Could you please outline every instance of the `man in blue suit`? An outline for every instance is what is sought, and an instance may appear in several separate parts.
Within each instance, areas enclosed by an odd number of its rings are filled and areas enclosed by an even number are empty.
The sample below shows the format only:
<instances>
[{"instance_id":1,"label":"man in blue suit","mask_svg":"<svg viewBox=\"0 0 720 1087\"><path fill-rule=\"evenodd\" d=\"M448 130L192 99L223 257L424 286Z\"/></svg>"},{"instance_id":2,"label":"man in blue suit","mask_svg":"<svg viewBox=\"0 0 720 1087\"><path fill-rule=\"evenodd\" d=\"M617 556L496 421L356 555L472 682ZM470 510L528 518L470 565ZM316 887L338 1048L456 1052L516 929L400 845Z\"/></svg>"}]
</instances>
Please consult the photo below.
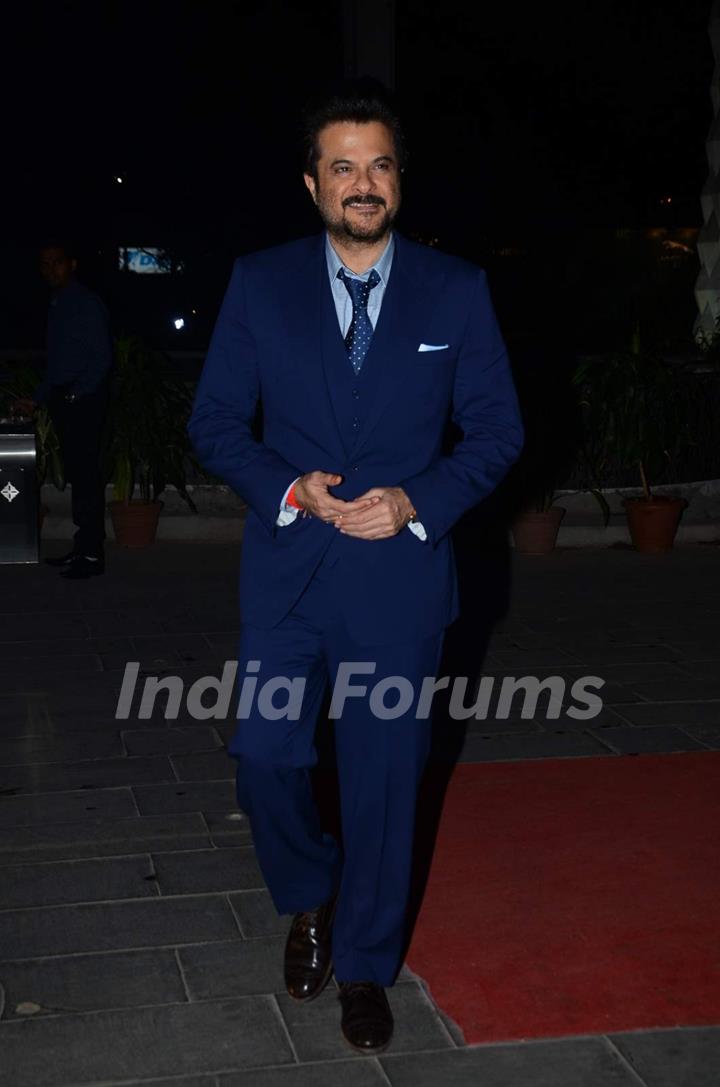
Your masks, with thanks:
<instances>
[{"instance_id":1,"label":"man in blue suit","mask_svg":"<svg viewBox=\"0 0 720 1087\"><path fill-rule=\"evenodd\" d=\"M491 493L521 451L522 430L506 353L494 316L483 272L475 266L406 240L391 228L399 207L404 146L397 118L382 98L352 91L331 100L308 119L305 182L326 227L322 234L237 260L211 343L190 423L190 434L203 464L231 485L249 504L240 576L241 611L240 675L258 679L251 689L282 692L276 700L241 698L238 728L229 750L238 759L238 797L251 822L258 859L278 912L294 914L284 956L287 991L297 1000L313 1000L334 972L340 987L343 1036L357 1051L377 1053L391 1041L393 1022L385 991L397 975L404 941L417 788L429 748L430 720L421 705L423 680L437 674L444 632L457 614L455 571L449 532L460 516ZM342 847L321 829L310 786L316 718L329 684L332 691L342 819ZM450 417L463 434L450 453L443 452L443 437ZM263 406L263 436L253 435L257 402Z\"/></svg>"}]
</instances>

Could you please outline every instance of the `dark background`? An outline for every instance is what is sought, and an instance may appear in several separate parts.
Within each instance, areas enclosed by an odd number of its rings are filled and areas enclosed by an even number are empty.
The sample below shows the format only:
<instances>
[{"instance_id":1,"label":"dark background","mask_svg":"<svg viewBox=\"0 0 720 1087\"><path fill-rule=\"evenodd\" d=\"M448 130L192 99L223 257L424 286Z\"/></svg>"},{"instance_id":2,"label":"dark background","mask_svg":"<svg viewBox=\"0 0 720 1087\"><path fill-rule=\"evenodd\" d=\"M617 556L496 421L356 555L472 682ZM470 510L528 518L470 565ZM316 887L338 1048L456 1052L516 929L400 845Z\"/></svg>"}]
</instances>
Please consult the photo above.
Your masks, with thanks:
<instances>
[{"instance_id":1,"label":"dark background","mask_svg":"<svg viewBox=\"0 0 720 1087\"><path fill-rule=\"evenodd\" d=\"M694 315L695 235L701 220L699 196L707 172L704 143L712 115L709 90L713 62L707 30L710 1L599 0L524 6L444 0L443 4L396 0L397 91L411 148L400 230L487 265L499 312L510 339L557 343L558 351L599 350L623 336L636 318L657 341L677 341L690 332ZM299 117L303 102L343 74L342 4L265 0L261 3L38 3L11 10L3 29L3 238L0 280L0 348L40 346L47 298L35 270L37 243L48 236L68 236L80 246L83 278L108 299L116 328L137 331L159 346L203 350L235 255L311 232L319 225L300 178ZM141 277L117 272L117 246L164 246L186 269L168 277ZM182 334L171 328L176 314L187 318Z\"/></svg>"}]
</instances>

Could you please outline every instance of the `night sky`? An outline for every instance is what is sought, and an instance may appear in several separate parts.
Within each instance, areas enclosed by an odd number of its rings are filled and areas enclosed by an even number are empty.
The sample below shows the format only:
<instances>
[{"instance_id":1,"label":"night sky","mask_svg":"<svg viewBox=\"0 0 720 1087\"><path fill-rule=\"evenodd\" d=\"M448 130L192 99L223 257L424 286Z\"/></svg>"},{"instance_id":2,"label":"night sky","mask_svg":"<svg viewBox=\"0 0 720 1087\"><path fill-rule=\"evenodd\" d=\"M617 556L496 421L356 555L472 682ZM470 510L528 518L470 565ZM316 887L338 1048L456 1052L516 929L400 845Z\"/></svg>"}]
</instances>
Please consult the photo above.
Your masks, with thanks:
<instances>
[{"instance_id":1,"label":"night sky","mask_svg":"<svg viewBox=\"0 0 720 1087\"><path fill-rule=\"evenodd\" d=\"M318 224L299 175L298 132L301 103L343 74L340 4L265 0L261 3L55 3L23 5L6 23L3 34L5 231L0 346L32 340L41 293L34 274L34 248L41 237L64 234L80 243L87 278L98 282L126 323L134 300L111 283L117 244L163 245L186 261L184 282L153 287L159 307L198 305L201 315L189 343L199 344L207 334L234 255L311 232ZM397 0L398 93L411 148L400 229L480 261L489 247L529 236L547 238L590 227L692 226L700 223L699 192L706 174L704 143L711 117L709 86L713 63L707 32L709 1L600 0L527 6Z\"/></svg>"}]
</instances>

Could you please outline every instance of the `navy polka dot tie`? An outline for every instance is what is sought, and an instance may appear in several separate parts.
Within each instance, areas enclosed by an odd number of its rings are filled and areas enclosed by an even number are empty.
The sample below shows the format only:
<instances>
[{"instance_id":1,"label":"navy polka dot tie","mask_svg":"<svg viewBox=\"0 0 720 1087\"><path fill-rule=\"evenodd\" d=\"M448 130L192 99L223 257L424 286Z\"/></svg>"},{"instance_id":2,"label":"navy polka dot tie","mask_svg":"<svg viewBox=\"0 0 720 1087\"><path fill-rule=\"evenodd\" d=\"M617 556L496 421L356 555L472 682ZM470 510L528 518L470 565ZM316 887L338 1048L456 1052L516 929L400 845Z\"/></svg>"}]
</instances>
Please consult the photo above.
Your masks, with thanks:
<instances>
[{"instance_id":1,"label":"navy polka dot tie","mask_svg":"<svg viewBox=\"0 0 720 1087\"><path fill-rule=\"evenodd\" d=\"M351 297L353 308L353 314L351 322L344 340L354 372L358 375L370 344L373 332L373 327L367 312L367 305L370 292L380 281L380 275L373 269L366 281L347 276L342 268L338 272L338 278L342 280Z\"/></svg>"}]
</instances>

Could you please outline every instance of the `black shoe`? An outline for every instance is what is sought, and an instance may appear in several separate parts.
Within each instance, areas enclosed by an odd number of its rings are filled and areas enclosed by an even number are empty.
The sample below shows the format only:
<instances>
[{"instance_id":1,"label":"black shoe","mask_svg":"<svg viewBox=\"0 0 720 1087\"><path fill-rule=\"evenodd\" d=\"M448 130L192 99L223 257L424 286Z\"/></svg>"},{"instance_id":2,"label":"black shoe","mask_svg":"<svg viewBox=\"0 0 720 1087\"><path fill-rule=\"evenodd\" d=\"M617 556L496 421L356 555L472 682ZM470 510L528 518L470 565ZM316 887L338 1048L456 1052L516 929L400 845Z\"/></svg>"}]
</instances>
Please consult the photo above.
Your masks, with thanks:
<instances>
[{"instance_id":1,"label":"black shoe","mask_svg":"<svg viewBox=\"0 0 720 1087\"><path fill-rule=\"evenodd\" d=\"M288 994L297 1001L310 1001L320 994L329 980L333 968L331 950L332 926L335 911L336 895L316 910L295 914L287 939L285 950L284 970L285 982Z\"/></svg>"},{"instance_id":2,"label":"black shoe","mask_svg":"<svg viewBox=\"0 0 720 1087\"><path fill-rule=\"evenodd\" d=\"M384 988L372 982L360 981L358 982L341 982L339 988L339 998L342 1008L341 1028L345 1041L356 1051L368 1054L375 1054L386 1049L392 1038L394 1021Z\"/></svg>"},{"instance_id":3,"label":"black shoe","mask_svg":"<svg viewBox=\"0 0 720 1087\"><path fill-rule=\"evenodd\" d=\"M81 555L76 557L66 568L61 571L60 577L64 579L71 580L87 579L104 573L104 559L84 556Z\"/></svg>"},{"instance_id":4,"label":"black shoe","mask_svg":"<svg viewBox=\"0 0 720 1087\"><path fill-rule=\"evenodd\" d=\"M62 556L56 557L49 557L44 560L47 565L54 567L65 567L69 566L81 556L75 551L73 550Z\"/></svg>"}]
</instances>

